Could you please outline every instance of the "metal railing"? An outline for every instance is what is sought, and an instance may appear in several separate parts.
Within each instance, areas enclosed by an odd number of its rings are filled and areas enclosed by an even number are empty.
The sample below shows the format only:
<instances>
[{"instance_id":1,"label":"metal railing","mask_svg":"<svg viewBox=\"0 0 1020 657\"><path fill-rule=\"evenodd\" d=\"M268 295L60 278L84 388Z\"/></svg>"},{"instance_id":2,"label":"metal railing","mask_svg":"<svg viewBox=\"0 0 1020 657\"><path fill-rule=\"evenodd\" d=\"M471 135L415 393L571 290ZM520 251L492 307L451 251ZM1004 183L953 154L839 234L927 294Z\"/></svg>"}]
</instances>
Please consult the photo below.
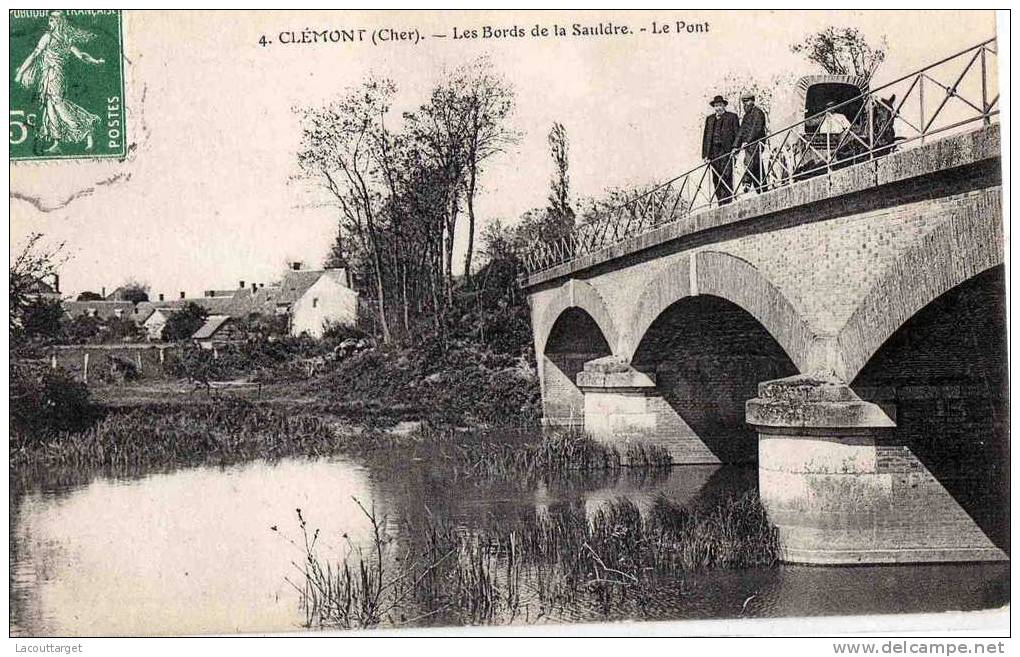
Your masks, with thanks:
<instances>
[{"instance_id":1,"label":"metal railing","mask_svg":"<svg viewBox=\"0 0 1020 657\"><path fill-rule=\"evenodd\" d=\"M999 94L989 97L995 86L996 42L993 38L845 101L715 159L702 164L619 205L599 211L559 239L537 243L520 254L527 273L535 273L599 251L634 236L690 218L694 213L748 196L762 194L797 181L821 175L923 143L936 136L943 137L970 129L977 121L989 125L999 115Z\"/></svg>"}]
</instances>

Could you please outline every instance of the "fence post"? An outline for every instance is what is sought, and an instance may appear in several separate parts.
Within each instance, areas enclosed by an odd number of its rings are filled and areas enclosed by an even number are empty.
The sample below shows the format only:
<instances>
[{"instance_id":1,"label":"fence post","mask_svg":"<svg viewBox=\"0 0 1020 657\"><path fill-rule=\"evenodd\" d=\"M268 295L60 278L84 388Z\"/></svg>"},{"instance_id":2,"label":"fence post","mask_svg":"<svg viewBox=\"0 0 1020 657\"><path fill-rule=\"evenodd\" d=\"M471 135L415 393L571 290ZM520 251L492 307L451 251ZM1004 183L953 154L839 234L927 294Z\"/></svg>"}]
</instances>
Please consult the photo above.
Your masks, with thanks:
<instances>
[{"instance_id":1,"label":"fence post","mask_svg":"<svg viewBox=\"0 0 1020 657\"><path fill-rule=\"evenodd\" d=\"M163 347L158 347L159 357L159 362L162 367L164 364L164 358L165 360L164 351L165 351Z\"/></svg>"},{"instance_id":2,"label":"fence post","mask_svg":"<svg viewBox=\"0 0 1020 657\"><path fill-rule=\"evenodd\" d=\"M51 353L51 360L50 358L51 369L57 369L57 361L56 352L52 352L54 353Z\"/></svg>"},{"instance_id":3,"label":"fence post","mask_svg":"<svg viewBox=\"0 0 1020 657\"><path fill-rule=\"evenodd\" d=\"M87 384L88 382L89 358L89 353L86 351L84 355L83 364L83 382Z\"/></svg>"}]
</instances>

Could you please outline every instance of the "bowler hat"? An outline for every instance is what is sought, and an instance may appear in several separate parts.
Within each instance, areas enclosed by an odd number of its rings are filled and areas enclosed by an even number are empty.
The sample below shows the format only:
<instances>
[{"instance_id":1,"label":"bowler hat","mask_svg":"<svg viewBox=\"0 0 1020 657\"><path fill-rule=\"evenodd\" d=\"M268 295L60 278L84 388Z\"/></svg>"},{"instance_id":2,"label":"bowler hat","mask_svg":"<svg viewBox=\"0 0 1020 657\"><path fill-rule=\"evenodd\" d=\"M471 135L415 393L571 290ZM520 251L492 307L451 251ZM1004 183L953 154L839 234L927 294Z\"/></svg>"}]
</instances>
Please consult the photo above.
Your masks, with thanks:
<instances>
[{"instance_id":1,"label":"bowler hat","mask_svg":"<svg viewBox=\"0 0 1020 657\"><path fill-rule=\"evenodd\" d=\"M710 106L714 106L718 104L728 105L727 100L720 95L716 95L710 102Z\"/></svg>"}]
</instances>

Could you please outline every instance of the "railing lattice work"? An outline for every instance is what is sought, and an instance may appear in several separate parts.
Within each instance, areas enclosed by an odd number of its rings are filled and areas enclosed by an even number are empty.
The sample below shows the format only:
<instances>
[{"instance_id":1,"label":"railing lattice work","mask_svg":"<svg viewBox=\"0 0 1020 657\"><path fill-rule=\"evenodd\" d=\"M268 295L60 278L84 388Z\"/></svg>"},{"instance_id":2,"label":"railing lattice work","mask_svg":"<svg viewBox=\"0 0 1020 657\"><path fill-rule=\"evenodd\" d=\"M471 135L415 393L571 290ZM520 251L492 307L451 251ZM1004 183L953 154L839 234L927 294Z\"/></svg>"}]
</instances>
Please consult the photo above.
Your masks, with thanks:
<instances>
[{"instance_id":1,"label":"railing lattice work","mask_svg":"<svg viewBox=\"0 0 1020 657\"><path fill-rule=\"evenodd\" d=\"M697 212L747 196L756 195L796 182L867 161L938 138L972 129L975 124L997 122L999 103L996 80L997 46L993 38L838 104L721 157L694 168L622 204L597 213L562 238L536 244L520 255L527 273L535 273L599 251L624 240L668 224L685 221ZM709 171L720 165L733 169L732 186L724 181L718 189ZM760 164L746 167L757 151Z\"/></svg>"}]
</instances>

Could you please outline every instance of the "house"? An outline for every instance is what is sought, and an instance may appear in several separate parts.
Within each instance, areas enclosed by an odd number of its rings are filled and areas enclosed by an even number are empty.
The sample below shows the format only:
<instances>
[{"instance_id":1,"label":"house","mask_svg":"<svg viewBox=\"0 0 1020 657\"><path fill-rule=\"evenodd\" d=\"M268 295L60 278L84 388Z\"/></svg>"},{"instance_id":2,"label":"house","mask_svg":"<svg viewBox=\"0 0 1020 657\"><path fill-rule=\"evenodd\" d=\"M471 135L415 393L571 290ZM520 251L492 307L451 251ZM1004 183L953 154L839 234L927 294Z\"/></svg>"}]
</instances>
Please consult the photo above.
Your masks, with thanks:
<instances>
[{"instance_id":1,"label":"house","mask_svg":"<svg viewBox=\"0 0 1020 657\"><path fill-rule=\"evenodd\" d=\"M47 276L49 282L40 277L30 277L25 275L19 280L26 281L25 290L25 298L29 300L61 301L61 293L59 287L60 280L58 275L54 273Z\"/></svg>"},{"instance_id":2,"label":"house","mask_svg":"<svg viewBox=\"0 0 1020 657\"><path fill-rule=\"evenodd\" d=\"M158 341L163 339L163 331L169 318L177 310L174 308L160 307L152 310L141 324L149 340L153 340Z\"/></svg>"},{"instance_id":3,"label":"house","mask_svg":"<svg viewBox=\"0 0 1020 657\"><path fill-rule=\"evenodd\" d=\"M210 315L203 325L192 336L192 340L204 349L210 349L225 344L238 342L244 339L244 334L236 324L235 319L228 315Z\"/></svg>"},{"instance_id":4,"label":"house","mask_svg":"<svg viewBox=\"0 0 1020 657\"><path fill-rule=\"evenodd\" d=\"M328 323L355 325L357 321L358 301L358 293L349 286L349 280L346 269L326 269L315 271L289 271L281 283L280 295L277 300L278 308L281 303L287 304L290 320L290 334L296 336L304 333L314 337L321 337Z\"/></svg>"},{"instance_id":5,"label":"house","mask_svg":"<svg viewBox=\"0 0 1020 657\"><path fill-rule=\"evenodd\" d=\"M164 300L164 295L160 294L157 301L142 302L135 306L132 318L140 324L144 324L153 311L160 308L171 309L179 308L189 303L193 303L205 309L209 315L227 315L236 319L246 317L254 311L255 305L253 301L256 293L256 288L253 283L251 290L242 286L232 290L206 290L201 297L187 297L184 292L180 292L180 297L176 299Z\"/></svg>"}]
</instances>

